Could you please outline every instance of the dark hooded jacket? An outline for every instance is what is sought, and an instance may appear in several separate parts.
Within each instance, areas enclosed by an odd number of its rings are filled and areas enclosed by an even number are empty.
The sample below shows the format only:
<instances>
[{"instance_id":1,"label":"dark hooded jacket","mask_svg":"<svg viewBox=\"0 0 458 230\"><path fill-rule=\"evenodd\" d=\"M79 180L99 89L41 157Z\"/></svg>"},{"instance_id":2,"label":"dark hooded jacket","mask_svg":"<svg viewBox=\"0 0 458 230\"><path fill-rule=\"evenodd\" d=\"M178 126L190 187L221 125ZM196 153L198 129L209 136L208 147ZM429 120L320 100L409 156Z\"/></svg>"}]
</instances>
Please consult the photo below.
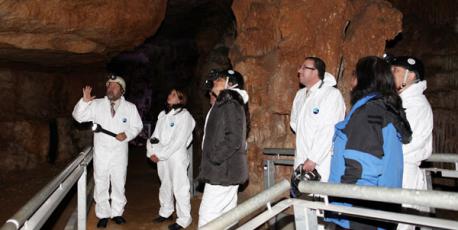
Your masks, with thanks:
<instances>
[{"instance_id":1,"label":"dark hooded jacket","mask_svg":"<svg viewBox=\"0 0 458 230\"><path fill-rule=\"evenodd\" d=\"M208 117L205 132L205 137L202 154L201 168L199 178L200 181L214 185L224 185L222 186L242 184L247 181L248 177L247 151L246 140L246 133L247 127L243 100L240 94L232 90L224 90L219 95Z\"/></svg>"}]
</instances>

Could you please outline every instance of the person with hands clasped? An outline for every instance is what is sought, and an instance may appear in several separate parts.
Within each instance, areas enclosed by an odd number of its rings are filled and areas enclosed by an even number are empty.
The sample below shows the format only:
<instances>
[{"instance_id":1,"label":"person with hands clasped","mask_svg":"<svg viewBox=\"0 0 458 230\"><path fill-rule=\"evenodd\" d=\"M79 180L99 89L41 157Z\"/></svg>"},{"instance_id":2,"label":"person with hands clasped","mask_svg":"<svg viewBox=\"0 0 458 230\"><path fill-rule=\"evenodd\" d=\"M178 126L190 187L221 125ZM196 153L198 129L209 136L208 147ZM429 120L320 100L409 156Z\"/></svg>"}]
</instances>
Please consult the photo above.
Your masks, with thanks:
<instances>
[{"instance_id":1,"label":"person with hands clasped","mask_svg":"<svg viewBox=\"0 0 458 230\"><path fill-rule=\"evenodd\" d=\"M306 57L304 61L298 68L298 76L300 84L306 86L299 90L294 99L290 119L290 126L296 135L296 148L294 165L294 169L301 165L304 172L313 172L315 169L321 177L321 182L327 182L329 176L331 155L332 155L332 142L335 124L344 119L345 113L345 105L344 100L339 90L335 88L336 82L335 78L330 73L326 72L326 66L323 60L317 57Z\"/></svg>"},{"instance_id":2,"label":"person with hands clasped","mask_svg":"<svg viewBox=\"0 0 458 230\"><path fill-rule=\"evenodd\" d=\"M177 218L176 222L168 226L169 229L180 229L188 227L192 221L191 215L190 194L190 184L187 173L187 169L190 163L189 157L187 153L187 148L190 144L193 138L192 133L195 126L195 122L192 116L184 107L187 101L186 95L181 90L173 89L168 96L166 108L160 113L151 139L147 141L147 157L157 164L158 173L161 183L159 191L159 199L160 203L159 216L152 221L158 223L171 219L174 209L174 196L176 201Z\"/></svg>"},{"instance_id":3,"label":"person with hands clasped","mask_svg":"<svg viewBox=\"0 0 458 230\"><path fill-rule=\"evenodd\" d=\"M123 96L126 89L126 85L124 79L118 76L111 75L109 80L106 83L106 97L95 100L95 96L91 96L92 88L88 86L83 87L83 96L76 105L72 114L75 120L79 122L93 122L116 134L115 138L103 133L94 133L94 178L95 182L94 199L96 203L95 208L96 215L99 219L97 226L99 228L106 228L109 217L117 224L122 224L127 221L122 217L125 205L127 202L125 195L125 187L128 158L128 142L136 137L143 128L142 121L135 105L125 100ZM109 192L111 184L111 195Z\"/></svg>"}]
</instances>

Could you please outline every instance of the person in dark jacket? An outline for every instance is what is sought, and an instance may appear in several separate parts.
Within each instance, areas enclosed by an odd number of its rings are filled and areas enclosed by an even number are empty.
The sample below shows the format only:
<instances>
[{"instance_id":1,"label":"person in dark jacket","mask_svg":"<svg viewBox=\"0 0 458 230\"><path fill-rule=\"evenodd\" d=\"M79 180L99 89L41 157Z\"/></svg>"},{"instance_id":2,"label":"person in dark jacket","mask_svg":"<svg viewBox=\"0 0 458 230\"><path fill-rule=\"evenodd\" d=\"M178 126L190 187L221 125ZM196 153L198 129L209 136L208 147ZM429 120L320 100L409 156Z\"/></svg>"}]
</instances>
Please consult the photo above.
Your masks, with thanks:
<instances>
[{"instance_id":1,"label":"person in dark jacket","mask_svg":"<svg viewBox=\"0 0 458 230\"><path fill-rule=\"evenodd\" d=\"M359 60L356 67L356 76L353 80L353 88L351 94L351 100L352 108L345 120L337 124L334 139L334 149L331 161L331 169L329 183L339 183L398 188L402 188L403 168L403 159L402 144L410 143L412 132L403 108L401 99L397 94L394 81L389 64L381 58L370 56ZM369 229L384 228L391 229L397 227L393 224L379 222L372 220L365 220L332 213L329 213L327 220L345 229ZM331 203L347 206L359 206L391 210L400 208L400 205L381 204L374 202L337 198L330 198Z\"/></svg>"},{"instance_id":2,"label":"person in dark jacket","mask_svg":"<svg viewBox=\"0 0 458 230\"><path fill-rule=\"evenodd\" d=\"M248 179L247 147L246 143L247 123L247 118L245 108L248 101L248 95L243 88L244 81L240 73L233 70L227 70L216 74L212 80L213 86L211 91L216 97L216 102L212 107L206 120L203 144L201 167L199 178L200 181L205 183L205 186L199 212L199 228L233 208L237 205L237 194L239 185L245 183Z\"/></svg>"}]
</instances>

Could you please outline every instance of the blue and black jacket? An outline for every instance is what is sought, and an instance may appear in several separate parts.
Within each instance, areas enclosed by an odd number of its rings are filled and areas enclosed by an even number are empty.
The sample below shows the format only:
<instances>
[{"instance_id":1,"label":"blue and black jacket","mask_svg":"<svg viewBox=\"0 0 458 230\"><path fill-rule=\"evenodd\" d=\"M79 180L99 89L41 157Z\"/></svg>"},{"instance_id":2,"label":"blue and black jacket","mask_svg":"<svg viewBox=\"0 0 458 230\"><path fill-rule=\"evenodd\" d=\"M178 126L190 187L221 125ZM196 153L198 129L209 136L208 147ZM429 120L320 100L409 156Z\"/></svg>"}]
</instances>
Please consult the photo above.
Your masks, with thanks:
<instances>
[{"instance_id":1,"label":"blue and black jacket","mask_svg":"<svg viewBox=\"0 0 458 230\"><path fill-rule=\"evenodd\" d=\"M402 187L403 169L403 159L402 144L410 142L411 136L411 129L403 111L398 111L384 100L380 95L374 93L364 97L355 103L347 117L336 125L334 140L334 151L331 162L331 169L329 183L338 183L353 184L371 186L378 186L398 188ZM359 229L376 229L376 226L384 228L391 228L382 223L369 220L355 219L330 213L326 220L335 223L344 228ZM333 198L329 200L334 204L349 206L355 206L386 209L393 210L393 205L351 199Z\"/></svg>"}]
</instances>

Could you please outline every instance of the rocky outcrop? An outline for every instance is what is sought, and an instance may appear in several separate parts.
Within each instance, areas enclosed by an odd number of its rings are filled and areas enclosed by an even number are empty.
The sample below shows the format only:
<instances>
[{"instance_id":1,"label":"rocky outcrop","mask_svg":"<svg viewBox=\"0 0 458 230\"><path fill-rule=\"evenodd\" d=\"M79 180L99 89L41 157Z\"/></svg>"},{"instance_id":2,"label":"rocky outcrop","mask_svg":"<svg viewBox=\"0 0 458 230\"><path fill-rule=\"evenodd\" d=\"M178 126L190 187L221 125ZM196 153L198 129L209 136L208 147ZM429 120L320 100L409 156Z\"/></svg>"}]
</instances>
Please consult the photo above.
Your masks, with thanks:
<instances>
[{"instance_id":1,"label":"rocky outcrop","mask_svg":"<svg viewBox=\"0 0 458 230\"><path fill-rule=\"evenodd\" d=\"M0 168L3 172L18 169L32 168L41 163L48 162L65 161L71 159L86 145L91 143L91 134L86 131L77 129L71 115L72 108L82 95L82 87L86 84L94 86L95 94L99 97L103 96L105 91L104 87L105 77L102 69L93 69L84 71L53 72L47 72L43 69L36 69L24 70L25 66L10 66L10 68L0 68L0 96L3 100L0 104L0 130L4 130L0 134L1 158Z\"/></svg>"},{"instance_id":2,"label":"rocky outcrop","mask_svg":"<svg viewBox=\"0 0 458 230\"><path fill-rule=\"evenodd\" d=\"M350 88L351 73L358 59L368 55L380 55L384 52L386 40L394 38L401 30L401 13L385 1L380 0L372 1L339 1L327 0L318 2L314 1L300 1L296 0L278 1L234 0L232 8L237 22L237 38L235 44L231 49L230 56L235 69L243 73L250 96L250 107L252 127L249 139L250 185L247 193L253 193L262 189L263 148L272 147L294 147L294 137L289 127L289 114L293 98L299 87L297 77L297 68L306 56L319 56L327 63L327 71L337 76L339 88L347 99ZM281 176L289 177L292 168L278 168Z\"/></svg>"},{"instance_id":3,"label":"rocky outcrop","mask_svg":"<svg viewBox=\"0 0 458 230\"><path fill-rule=\"evenodd\" d=\"M156 32L165 16L167 0L119 0L115 1L103 0L92 1L56 0L50 1L28 0L20 1L6 0L0 2L0 87L0 96L2 100L0 104L0 129L9 131L0 133L0 144L2 152L2 161L0 167L2 171L30 168L44 162L66 161L73 158L75 154L91 141L91 133L76 128L71 116L72 109L82 94L81 89L85 84L93 86L97 97L104 96L106 75L105 64L111 57L122 51L134 48Z\"/></svg>"},{"instance_id":4,"label":"rocky outcrop","mask_svg":"<svg viewBox=\"0 0 458 230\"><path fill-rule=\"evenodd\" d=\"M14 61L38 63L48 66L53 65L70 65L75 62L83 64L106 61L107 57L123 50L132 48L142 43L146 37L151 36L159 27L164 17L166 10L166 0L122 0L114 1L106 0L88 1L58 0L52 1L28 0L24 1L6 0L0 2L0 58Z\"/></svg>"},{"instance_id":5,"label":"rocky outcrop","mask_svg":"<svg viewBox=\"0 0 458 230\"><path fill-rule=\"evenodd\" d=\"M31 168L36 166L40 162L44 162L47 160L49 145L49 134L48 123L41 121L22 121L18 122L0 122L0 128L3 132L0 136L0 145L2 146L0 167L3 171L7 171L17 169Z\"/></svg>"}]
</instances>

